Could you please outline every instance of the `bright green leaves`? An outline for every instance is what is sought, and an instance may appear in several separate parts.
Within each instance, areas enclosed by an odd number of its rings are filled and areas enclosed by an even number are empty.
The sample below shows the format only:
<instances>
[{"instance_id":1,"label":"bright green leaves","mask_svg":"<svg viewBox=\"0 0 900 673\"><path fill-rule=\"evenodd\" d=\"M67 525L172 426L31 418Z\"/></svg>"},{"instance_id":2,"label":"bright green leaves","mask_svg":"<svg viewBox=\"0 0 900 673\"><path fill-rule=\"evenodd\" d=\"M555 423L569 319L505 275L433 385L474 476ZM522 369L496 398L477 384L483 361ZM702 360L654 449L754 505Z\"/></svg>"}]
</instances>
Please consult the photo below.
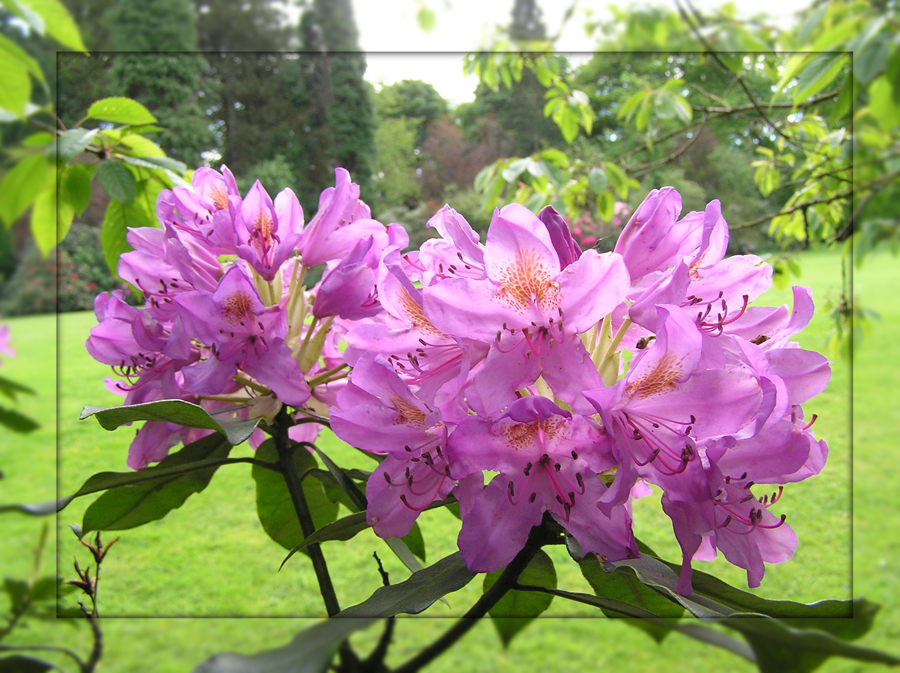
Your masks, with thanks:
<instances>
[{"instance_id":1,"label":"bright green leaves","mask_svg":"<svg viewBox=\"0 0 900 673\"><path fill-rule=\"evenodd\" d=\"M4 177L0 187L0 217L7 227L11 227L16 221L34 201L46 182L49 173L52 169L52 165L43 154L32 154L18 162Z\"/></svg>"},{"instance_id":2,"label":"bright green leaves","mask_svg":"<svg viewBox=\"0 0 900 673\"><path fill-rule=\"evenodd\" d=\"M626 99L622 104L617 114L617 119L623 119L629 123L633 121L637 130L642 132L651 130L651 116L654 112L658 121L677 121L682 124L687 124L692 120L693 114L692 108L683 95L683 91L687 88L685 82L679 79L668 81L659 88L654 89L646 85Z\"/></svg>"},{"instance_id":3,"label":"bright green leaves","mask_svg":"<svg viewBox=\"0 0 900 673\"><path fill-rule=\"evenodd\" d=\"M521 591L513 590L506 593L488 612L505 648L509 645L513 638L533 620L547 610L554 597L550 594L533 591ZM518 577L517 584L553 589L557 588L557 576L552 560L544 551L540 550ZM502 574L503 569L485 575L483 587L486 593Z\"/></svg>"},{"instance_id":4,"label":"bright green leaves","mask_svg":"<svg viewBox=\"0 0 900 673\"><path fill-rule=\"evenodd\" d=\"M588 97L584 92L577 90L571 90L568 85L560 79L553 80L553 86L546 92L545 96L548 100L544 108L544 115L551 118L557 124L566 142L571 144L577 136L580 126L584 128L586 135L590 135L593 127L593 121L595 116Z\"/></svg>"},{"instance_id":5,"label":"bright green leaves","mask_svg":"<svg viewBox=\"0 0 900 673\"><path fill-rule=\"evenodd\" d=\"M26 106L31 98L31 84L28 71L24 64L12 53L8 50L3 48L4 43L0 42L0 110L10 113L15 117L24 116Z\"/></svg>"},{"instance_id":6,"label":"bright green leaves","mask_svg":"<svg viewBox=\"0 0 900 673\"><path fill-rule=\"evenodd\" d=\"M256 483L257 501L257 512L263 528L272 539L286 549L293 549L302 543L305 537L299 523L292 498L284 478L280 472L254 465L252 471L253 478ZM302 489L316 530L335 521L339 505L329 499L320 480L306 478L308 471L318 468L318 463L313 455L304 448L295 446L292 451L293 469L302 480ZM267 440L257 449L256 458L274 465L279 461L273 440Z\"/></svg>"},{"instance_id":7,"label":"bright green leaves","mask_svg":"<svg viewBox=\"0 0 900 673\"><path fill-rule=\"evenodd\" d=\"M120 124L132 125L154 124L157 120L143 105L132 99L120 97L101 99L92 104L88 111L88 118Z\"/></svg>"},{"instance_id":8,"label":"bright green leaves","mask_svg":"<svg viewBox=\"0 0 900 673\"><path fill-rule=\"evenodd\" d=\"M77 26L63 4L57 0L4 0L4 5L12 12L27 22L34 31L40 35L47 35L55 40L62 46L75 51L86 52L86 48L82 40Z\"/></svg>"},{"instance_id":9,"label":"bright green leaves","mask_svg":"<svg viewBox=\"0 0 900 673\"><path fill-rule=\"evenodd\" d=\"M46 256L66 235L74 217L74 211L65 193L59 193L58 186L58 173L54 165L48 169L46 180L41 191L37 195L32 206L31 221L31 232L42 255Z\"/></svg>"},{"instance_id":10,"label":"bright green leaves","mask_svg":"<svg viewBox=\"0 0 900 673\"><path fill-rule=\"evenodd\" d=\"M82 533L98 530L120 530L134 528L165 517L172 510L181 507L190 496L206 488L221 461L227 457L232 445L219 434L213 434L187 446L162 460L159 464L136 472L122 474L112 473L102 473L91 478L79 492L102 487L109 489L93 502L85 512L82 524ZM108 486L124 481L121 485ZM130 484L127 477L134 479Z\"/></svg>"},{"instance_id":11,"label":"bright green leaves","mask_svg":"<svg viewBox=\"0 0 900 673\"><path fill-rule=\"evenodd\" d=\"M436 25L436 16L434 11L423 2L421 2L416 14L416 20L420 28L427 33L433 31Z\"/></svg>"},{"instance_id":12,"label":"bright green leaves","mask_svg":"<svg viewBox=\"0 0 900 673\"><path fill-rule=\"evenodd\" d=\"M82 420L94 416L105 430L113 430L127 423L146 420L168 422L190 428L210 429L220 433L233 445L239 444L246 440L255 429L260 419L243 420L234 418L226 414L217 414L215 418L200 406L181 400L159 400L141 404L103 408L92 406L84 406L80 416Z\"/></svg>"}]
</instances>

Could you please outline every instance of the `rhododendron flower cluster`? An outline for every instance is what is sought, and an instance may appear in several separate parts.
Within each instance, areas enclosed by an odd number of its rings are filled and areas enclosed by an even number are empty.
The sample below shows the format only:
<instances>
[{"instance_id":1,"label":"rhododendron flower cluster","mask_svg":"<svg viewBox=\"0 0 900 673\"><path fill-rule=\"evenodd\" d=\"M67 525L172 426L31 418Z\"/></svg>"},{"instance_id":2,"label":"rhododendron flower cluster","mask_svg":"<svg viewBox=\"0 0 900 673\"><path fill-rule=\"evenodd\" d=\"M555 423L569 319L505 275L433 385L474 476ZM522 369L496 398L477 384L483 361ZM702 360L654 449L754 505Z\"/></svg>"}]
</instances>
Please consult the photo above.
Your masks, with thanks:
<instances>
[{"instance_id":1,"label":"rhododendron flower cluster","mask_svg":"<svg viewBox=\"0 0 900 673\"><path fill-rule=\"evenodd\" d=\"M826 442L816 439L800 405L823 390L831 374L826 358L789 340L808 324L814 309L809 289L795 287L793 308L750 305L771 283L772 269L755 255L725 257L729 232L718 201L681 217L681 198L671 187L653 191L627 221L612 253L580 248L562 217L548 206L537 215L515 203L496 210L484 240L448 205L426 223L438 234L410 252L403 228L374 220L346 171L337 168L335 187L324 191L309 223L291 189L272 198L258 181L242 197L229 170L197 169L191 185L162 193L156 206L161 228L133 229L127 237L134 250L121 256L119 275L144 293L144 307L129 306L120 292L99 295L88 351L119 374L107 384L130 404L176 398L201 405L211 413L234 412L272 422L283 408L295 419L327 416L337 437L382 459L367 481L368 522L384 539L408 535L421 511L450 496L458 500L462 523L457 544L470 571L491 572L509 563L524 545L532 527L551 516L584 551L615 561L639 556L632 525L632 501L658 487L684 557L678 591L690 593L691 561L723 554L758 586L767 564L790 559L798 541L777 506L784 485L820 472L827 456ZM132 445L127 463L136 469L163 458L172 446L205 433L158 421L143 425ZM324 264L321 280L306 288L307 269ZM295 439L312 439L308 423L289 429ZM250 441L256 445L265 437L258 429Z\"/></svg>"}]
</instances>

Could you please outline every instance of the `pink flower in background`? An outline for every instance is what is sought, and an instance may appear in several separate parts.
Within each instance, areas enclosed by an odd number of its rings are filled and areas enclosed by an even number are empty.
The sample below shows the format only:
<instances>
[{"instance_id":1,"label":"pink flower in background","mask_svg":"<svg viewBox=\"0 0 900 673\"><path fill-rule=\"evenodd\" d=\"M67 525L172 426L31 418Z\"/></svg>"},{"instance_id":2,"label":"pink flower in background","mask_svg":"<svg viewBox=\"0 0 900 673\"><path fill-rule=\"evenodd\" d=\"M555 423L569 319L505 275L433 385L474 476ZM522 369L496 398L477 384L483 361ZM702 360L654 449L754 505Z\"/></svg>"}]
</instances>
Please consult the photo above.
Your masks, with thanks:
<instances>
[{"instance_id":1,"label":"pink flower in background","mask_svg":"<svg viewBox=\"0 0 900 673\"><path fill-rule=\"evenodd\" d=\"M4 325L0 324L0 353L1 353L10 357L15 357L16 353L10 346L10 330L9 325Z\"/></svg>"}]
</instances>

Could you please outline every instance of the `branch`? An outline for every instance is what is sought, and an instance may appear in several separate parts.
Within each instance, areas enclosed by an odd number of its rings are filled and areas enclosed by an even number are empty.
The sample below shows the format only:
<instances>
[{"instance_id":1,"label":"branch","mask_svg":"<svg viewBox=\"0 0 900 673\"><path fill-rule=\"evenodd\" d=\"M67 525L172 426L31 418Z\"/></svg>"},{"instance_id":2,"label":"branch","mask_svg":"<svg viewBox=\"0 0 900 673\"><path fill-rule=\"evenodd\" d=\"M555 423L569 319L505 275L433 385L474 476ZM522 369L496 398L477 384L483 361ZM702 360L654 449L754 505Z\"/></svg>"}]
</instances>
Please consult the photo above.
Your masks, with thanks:
<instances>
[{"instance_id":1,"label":"branch","mask_svg":"<svg viewBox=\"0 0 900 673\"><path fill-rule=\"evenodd\" d=\"M301 481L294 468L293 459L293 449L288 433L290 421L285 407L282 407L275 419L272 435L279 458L277 464L284 478L294 506L304 537L307 538L315 532L316 528L311 515L308 504L303 493ZM341 611L323 553L318 543L312 543L306 548L312 561L328 616L330 617Z\"/></svg>"},{"instance_id":2,"label":"branch","mask_svg":"<svg viewBox=\"0 0 900 673\"><path fill-rule=\"evenodd\" d=\"M525 545L505 569L497 580L466 613L446 632L437 640L407 662L395 669L393 673L414 673L426 666L452 646L476 624L478 619L486 615L491 608L495 606L504 595L516 585L517 578L528 565L539 549L550 540L543 524L532 529Z\"/></svg>"},{"instance_id":3,"label":"branch","mask_svg":"<svg viewBox=\"0 0 900 673\"><path fill-rule=\"evenodd\" d=\"M668 163L675 160L687 151L698 139L708 119L705 114L699 128L695 134L684 144L673 152L659 160L647 164L634 170L631 177L639 178Z\"/></svg>"},{"instance_id":4,"label":"branch","mask_svg":"<svg viewBox=\"0 0 900 673\"><path fill-rule=\"evenodd\" d=\"M840 94L840 89L836 89L799 103L773 103L766 106L772 109L796 109L810 107L829 100ZM744 105L721 107L692 105L693 111L704 112L724 116L752 110L758 110L758 106L752 103ZM696 89L705 96L712 98L712 94L707 93L695 84L690 84ZM740 82L740 77L735 79Z\"/></svg>"},{"instance_id":5,"label":"branch","mask_svg":"<svg viewBox=\"0 0 900 673\"><path fill-rule=\"evenodd\" d=\"M790 214L799 210L804 210L810 207L830 203L837 200L853 197L853 191L847 191L835 194L829 197L808 201L795 205L788 209L765 215L751 221L729 226L729 230L732 231L747 228L758 225L779 216Z\"/></svg>"}]
</instances>

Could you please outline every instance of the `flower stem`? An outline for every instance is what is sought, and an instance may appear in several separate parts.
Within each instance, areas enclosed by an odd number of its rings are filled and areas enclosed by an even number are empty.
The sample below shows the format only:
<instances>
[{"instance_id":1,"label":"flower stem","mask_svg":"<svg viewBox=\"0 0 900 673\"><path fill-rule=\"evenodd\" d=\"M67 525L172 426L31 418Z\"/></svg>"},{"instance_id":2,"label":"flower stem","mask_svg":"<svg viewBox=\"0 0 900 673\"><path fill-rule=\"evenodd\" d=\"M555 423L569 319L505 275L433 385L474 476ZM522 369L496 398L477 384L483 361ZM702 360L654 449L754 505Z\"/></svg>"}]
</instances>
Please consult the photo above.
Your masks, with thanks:
<instances>
[{"instance_id":1,"label":"flower stem","mask_svg":"<svg viewBox=\"0 0 900 673\"><path fill-rule=\"evenodd\" d=\"M466 613L453 626L434 642L408 661L395 669L393 673L414 673L425 667L451 647L477 623L480 618L486 615L491 608L495 606L506 593L515 587L517 579L543 545L551 541L543 524L533 528L525 545L503 571L497 580Z\"/></svg>"},{"instance_id":2,"label":"flower stem","mask_svg":"<svg viewBox=\"0 0 900 673\"><path fill-rule=\"evenodd\" d=\"M287 432L291 423L284 406L275 417L273 437L279 460L278 465L287 485L304 537L308 537L314 533L316 529L305 497L303 493L301 479L294 468L293 457L293 449ZM319 544L315 543L307 547L319 585L328 616L331 617L341 611L324 556Z\"/></svg>"}]
</instances>

